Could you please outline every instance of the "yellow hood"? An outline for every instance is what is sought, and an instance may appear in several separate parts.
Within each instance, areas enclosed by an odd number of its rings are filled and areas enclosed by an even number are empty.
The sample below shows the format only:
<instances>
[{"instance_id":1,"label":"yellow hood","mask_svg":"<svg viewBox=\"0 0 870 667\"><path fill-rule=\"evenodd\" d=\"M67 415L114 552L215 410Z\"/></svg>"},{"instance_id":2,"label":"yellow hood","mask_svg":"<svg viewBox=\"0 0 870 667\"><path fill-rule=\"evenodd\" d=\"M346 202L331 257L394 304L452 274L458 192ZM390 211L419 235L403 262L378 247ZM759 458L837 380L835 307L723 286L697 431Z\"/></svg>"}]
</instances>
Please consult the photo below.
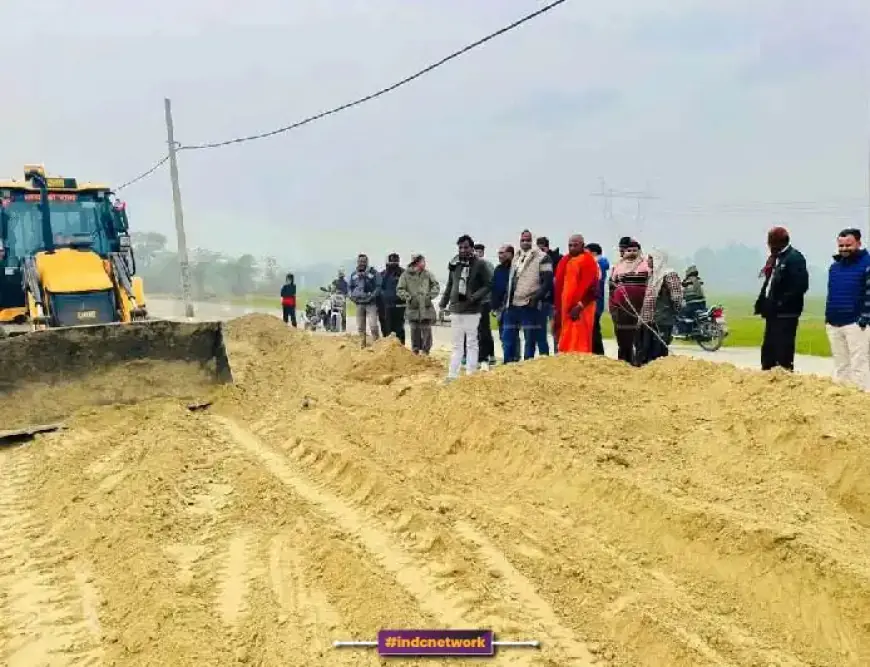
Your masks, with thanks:
<instances>
[{"instance_id":1,"label":"yellow hood","mask_svg":"<svg viewBox=\"0 0 870 667\"><path fill-rule=\"evenodd\" d=\"M61 248L50 254L42 252L37 254L35 261L42 285L49 292L58 294L69 293L77 293L111 289L113 285L102 260L94 251L68 248Z\"/></svg>"}]
</instances>

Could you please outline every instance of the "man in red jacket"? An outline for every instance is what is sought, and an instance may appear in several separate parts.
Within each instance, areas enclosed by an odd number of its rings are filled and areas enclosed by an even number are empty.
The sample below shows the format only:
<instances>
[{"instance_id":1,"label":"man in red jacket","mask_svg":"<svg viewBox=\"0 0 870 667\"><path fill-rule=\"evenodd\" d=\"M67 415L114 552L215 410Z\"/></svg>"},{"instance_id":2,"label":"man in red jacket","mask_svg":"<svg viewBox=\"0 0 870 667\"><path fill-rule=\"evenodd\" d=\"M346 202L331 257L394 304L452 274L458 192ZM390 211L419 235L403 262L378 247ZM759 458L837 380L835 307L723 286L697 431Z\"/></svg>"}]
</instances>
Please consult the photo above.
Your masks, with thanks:
<instances>
[{"instance_id":1,"label":"man in red jacket","mask_svg":"<svg viewBox=\"0 0 870 667\"><path fill-rule=\"evenodd\" d=\"M289 320L294 328L297 327L296 312L296 287L294 277L292 273L287 273L285 283L281 289L281 298L283 314L283 320L286 325Z\"/></svg>"}]
</instances>

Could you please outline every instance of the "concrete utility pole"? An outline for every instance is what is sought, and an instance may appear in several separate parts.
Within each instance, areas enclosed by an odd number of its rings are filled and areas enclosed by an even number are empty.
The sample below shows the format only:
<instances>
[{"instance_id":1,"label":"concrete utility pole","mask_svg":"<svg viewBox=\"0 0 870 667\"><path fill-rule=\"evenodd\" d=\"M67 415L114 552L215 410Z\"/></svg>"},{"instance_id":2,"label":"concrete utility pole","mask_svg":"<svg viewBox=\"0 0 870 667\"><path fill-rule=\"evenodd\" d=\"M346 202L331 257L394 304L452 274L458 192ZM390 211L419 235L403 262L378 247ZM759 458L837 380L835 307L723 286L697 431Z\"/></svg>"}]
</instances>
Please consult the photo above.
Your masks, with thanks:
<instances>
[{"instance_id":1,"label":"concrete utility pole","mask_svg":"<svg viewBox=\"0 0 870 667\"><path fill-rule=\"evenodd\" d=\"M185 317L194 318L194 310L191 298L190 279L190 271L183 217L183 211L177 164L177 147L174 137L174 131L170 99L165 97L165 115L167 131L170 171L173 198L174 214L177 238L177 248L180 267L182 295L185 311Z\"/></svg>"}]
</instances>

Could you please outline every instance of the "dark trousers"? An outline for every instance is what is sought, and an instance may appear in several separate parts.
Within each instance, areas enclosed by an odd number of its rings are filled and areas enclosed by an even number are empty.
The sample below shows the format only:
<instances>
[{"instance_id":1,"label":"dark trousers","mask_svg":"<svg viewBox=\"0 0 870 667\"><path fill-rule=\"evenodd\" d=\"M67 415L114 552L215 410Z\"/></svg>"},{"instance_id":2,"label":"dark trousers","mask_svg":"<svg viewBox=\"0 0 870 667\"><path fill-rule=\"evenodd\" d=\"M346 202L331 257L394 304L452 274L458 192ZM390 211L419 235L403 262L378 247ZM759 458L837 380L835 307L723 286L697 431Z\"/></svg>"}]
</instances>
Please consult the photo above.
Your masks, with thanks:
<instances>
[{"instance_id":1,"label":"dark trousers","mask_svg":"<svg viewBox=\"0 0 870 667\"><path fill-rule=\"evenodd\" d=\"M295 306L282 305L283 313L283 320L286 325L289 321L293 327L297 327L296 312Z\"/></svg>"},{"instance_id":2,"label":"dark trousers","mask_svg":"<svg viewBox=\"0 0 870 667\"><path fill-rule=\"evenodd\" d=\"M487 307L482 313L479 325L478 333L479 341L479 359L482 361L488 361L494 358L495 347L491 327L491 311Z\"/></svg>"},{"instance_id":3,"label":"dark trousers","mask_svg":"<svg viewBox=\"0 0 870 667\"><path fill-rule=\"evenodd\" d=\"M672 333L673 327L669 327L667 331L663 331L654 325L642 325L637 330L635 346L634 365L641 366L660 358L667 357L669 353L669 346L672 340Z\"/></svg>"},{"instance_id":4,"label":"dark trousers","mask_svg":"<svg viewBox=\"0 0 870 667\"><path fill-rule=\"evenodd\" d=\"M405 306L395 307L385 307L384 318L382 321L382 333L384 337L394 334L401 343L405 345Z\"/></svg>"},{"instance_id":5,"label":"dark trousers","mask_svg":"<svg viewBox=\"0 0 870 667\"><path fill-rule=\"evenodd\" d=\"M761 370L769 370L775 367L781 367L791 371L794 370L795 345L798 322L798 317L781 318L771 317L765 319L765 327L761 351Z\"/></svg>"},{"instance_id":6,"label":"dark trousers","mask_svg":"<svg viewBox=\"0 0 870 667\"><path fill-rule=\"evenodd\" d=\"M507 314L509 309L505 309L502 313L499 329L500 340L502 345L503 355L503 363L507 364L520 361L520 330L518 321Z\"/></svg>"},{"instance_id":7,"label":"dark trousers","mask_svg":"<svg viewBox=\"0 0 870 667\"><path fill-rule=\"evenodd\" d=\"M504 322L505 336L509 336L509 344L519 344L519 330L523 335L523 358L527 360L534 357L540 343L539 331L542 327L542 313L538 308L529 306L509 306L504 313ZM505 350L506 362L508 357L519 360L519 350L511 350L510 356ZM548 345L545 338L541 355L549 355Z\"/></svg>"},{"instance_id":8,"label":"dark trousers","mask_svg":"<svg viewBox=\"0 0 870 667\"><path fill-rule=\"evenodd\" d=\"M601 322L602 312L597 312L595 318L594 323L592 345L592 353L598 355L604 355L605 353L601 328Z\"/></svg>"},{"instance_id":9,"label":"dark trousers","mask_svg":"<svg viewBox=\"0 0 870 667\"><path fill-rule=\"evenodd\" d=\"M423 321L413 322L409 322L412 352L427 355L430 353L432 345L432 321Z\"/></svg>"},{"instance_id":10,"label":"dark trousers","mask_svg":"<svg viewBox=\"0 0 870 667\"><path fill-rule=\"evenodd\" d=\"M637 335L637 328L626 328L615 328L615 336L618 348L618 359L632 364L634 357L635 340Z\"/></svg>"},{"instance_id":11,"label":"dark trousers","mask_svg":"<svg viewBox=\"0 0 870 667\"><path fill-rule=\"evenodd\" d=\"M537 345L538 353L545 356L549 354L549 347L548 336L551 323L554 317L554 308L552 304L548 303L541 303L539 307L540 328L537 332ZM557 341L554 336L554 354L557 354Z\"/></svg>"},{"instance_id":12,"label":"dark trousers","mask_svg":"<svg viewBox=\"0 0 870 667\"><path fill-rule=\"evenodd\" d=\"M387 317L387 308L379 298L376 303L378 320L382 336L386 338L390 333L389 321Z\"/></svg>"}]
</instances>

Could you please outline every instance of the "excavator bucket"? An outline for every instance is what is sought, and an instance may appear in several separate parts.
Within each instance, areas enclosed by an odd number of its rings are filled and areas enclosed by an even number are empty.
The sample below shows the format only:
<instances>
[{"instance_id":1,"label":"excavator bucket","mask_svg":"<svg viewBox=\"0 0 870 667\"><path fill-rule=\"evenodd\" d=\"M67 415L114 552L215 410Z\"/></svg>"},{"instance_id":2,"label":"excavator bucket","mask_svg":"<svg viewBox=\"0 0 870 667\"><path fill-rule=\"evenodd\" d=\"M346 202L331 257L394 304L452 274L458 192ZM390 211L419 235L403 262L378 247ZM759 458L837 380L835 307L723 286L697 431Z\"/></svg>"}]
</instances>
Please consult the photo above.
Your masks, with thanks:
<instances>
[{"instance_id":1,"label":"excavator bucket","mask_svg":"<svg viewBox=\"0 0 870 667\"><path fill-rule=\"evenodd\" d=\"M221 322L182 322L163 320L147 320L139 322L48 329L0 339L0 431L19 431L59 422L80 409L102 405L131 404L155 398L171 398L203 401L217 385L233 382Z\"/></svg>"}]
</instances>

